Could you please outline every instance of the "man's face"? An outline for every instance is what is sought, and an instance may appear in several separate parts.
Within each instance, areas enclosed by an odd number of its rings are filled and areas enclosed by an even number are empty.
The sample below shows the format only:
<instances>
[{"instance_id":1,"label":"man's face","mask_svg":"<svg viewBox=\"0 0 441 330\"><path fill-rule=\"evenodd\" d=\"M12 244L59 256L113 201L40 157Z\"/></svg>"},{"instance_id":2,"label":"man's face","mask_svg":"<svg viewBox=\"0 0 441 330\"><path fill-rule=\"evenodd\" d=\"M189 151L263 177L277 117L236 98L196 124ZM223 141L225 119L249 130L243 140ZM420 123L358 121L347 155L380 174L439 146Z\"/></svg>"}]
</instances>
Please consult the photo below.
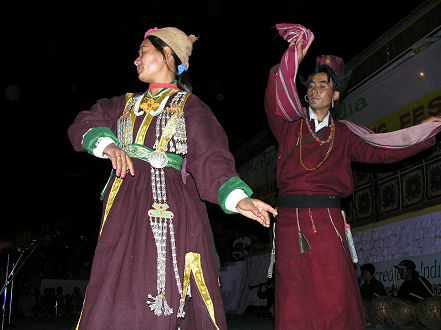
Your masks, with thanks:
<instances>
[{"instance_id":1,"label":"man's face","mask_svg":"<svg viewBox=\"0 0 441 330\"><path fill-rule=\"evenodd\" d=\"M411 272L408 268L400 268L399 271L399 273L402 279L407 279L407 278Z\"/></svg>"},{"instance_id":2,"label":"man's face","mask_svg":"<svg viewBox=\"0 0 441 330\"><path fill-rule=\"evenodd\" d=\"M364 282L368 282L370 278L369 275L370 275L368 271L364 270L361 274L361 277Z\"/></svg>"},{"instance_id":3,"label":"man's face","mask_svg":"<svg viewBox=\"0 0 441 330\"><path fill-rule=\"evenodd\" d=\"M323 72L319 72L311 77L308 87L307 93L310 106L312 110L320 110L329 109L331 105L332 99L336 100L339 96L339 91L333 92L333 83L332 79L328 78L327 74Z\"/></svg>"}]
</instances>

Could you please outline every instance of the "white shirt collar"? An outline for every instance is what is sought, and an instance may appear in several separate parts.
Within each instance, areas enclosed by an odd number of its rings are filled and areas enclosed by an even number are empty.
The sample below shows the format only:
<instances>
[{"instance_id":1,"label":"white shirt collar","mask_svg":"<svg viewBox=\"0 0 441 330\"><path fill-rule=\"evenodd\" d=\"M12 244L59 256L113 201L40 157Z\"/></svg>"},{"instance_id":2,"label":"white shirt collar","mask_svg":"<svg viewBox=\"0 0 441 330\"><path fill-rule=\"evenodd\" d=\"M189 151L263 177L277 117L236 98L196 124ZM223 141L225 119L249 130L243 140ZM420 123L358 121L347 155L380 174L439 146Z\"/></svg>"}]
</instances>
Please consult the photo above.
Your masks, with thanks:
<instances>
[{"instance_id":1,"label":"white shirt collar","mask_svg":"<svg viewBox=\"0 0 441 330\"><path fill-rule=\"evenodd\" d=\"M310 120L314 120L315 126L315 132L316 132L323 128L328 126L330 113L328 112L327 116L325 117L323 121L319 122L316 115L313 110L309 107L309 116Z\"/></svg>"}]
</instances>

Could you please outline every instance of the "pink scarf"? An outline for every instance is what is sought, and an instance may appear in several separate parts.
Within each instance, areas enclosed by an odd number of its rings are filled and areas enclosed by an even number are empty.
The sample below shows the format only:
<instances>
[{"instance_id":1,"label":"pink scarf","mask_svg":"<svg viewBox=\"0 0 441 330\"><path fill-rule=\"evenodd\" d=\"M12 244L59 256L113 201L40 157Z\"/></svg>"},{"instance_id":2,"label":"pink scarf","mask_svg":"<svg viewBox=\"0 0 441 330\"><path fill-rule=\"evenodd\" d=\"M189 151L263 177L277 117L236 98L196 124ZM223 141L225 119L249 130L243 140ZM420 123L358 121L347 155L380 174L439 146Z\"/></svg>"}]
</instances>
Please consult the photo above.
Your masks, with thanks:
<instances>
[{"instance_id":1,"label":"pink scarf","mask_svg":"<svg viewBox=\"0 0 441 330\"><path fill-rule=\"evenodd\" d=\"M293 46L287 49L282 58L276 77L276 87L275 91L276 107L275 114L287 121L294 121L308 116L308 110L302 106L296 87L295 81L298 69L297 47ZM345 120L341 120L352 132L369 144L391 149L408 147L424 141L432 137L441 131L441 122L431 122L417 125L392 132L376 134L367 128ZM300 32L304 31L303 42L303 48L307 45L313 34L309 29L297 24L288 24L284 23L276 25L280 35L289 42L298 37Z\"/></svg>"}]
</instances>

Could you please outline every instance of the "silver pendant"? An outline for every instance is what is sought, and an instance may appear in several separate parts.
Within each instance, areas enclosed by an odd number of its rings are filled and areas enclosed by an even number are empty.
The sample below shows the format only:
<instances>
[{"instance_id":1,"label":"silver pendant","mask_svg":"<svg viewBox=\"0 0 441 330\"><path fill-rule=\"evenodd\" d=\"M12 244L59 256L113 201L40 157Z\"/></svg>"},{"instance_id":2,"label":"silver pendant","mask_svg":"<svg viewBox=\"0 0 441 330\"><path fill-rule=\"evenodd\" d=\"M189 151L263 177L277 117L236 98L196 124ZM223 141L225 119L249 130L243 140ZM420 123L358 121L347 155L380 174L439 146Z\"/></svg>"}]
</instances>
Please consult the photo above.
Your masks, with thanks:
<instances>
[{"instance_id":1,"label":"silver pendant","mask_svg":"<svg viewBox=\"0 0 441 330\"><path fill-rule=\"evenodd\" d=\"M148 161L152 167L157 168L163 168L167 165L168 161L168 157L167 156L164 152L158 151L153 151L148 157Z\"/></svg>"}]
</instances>

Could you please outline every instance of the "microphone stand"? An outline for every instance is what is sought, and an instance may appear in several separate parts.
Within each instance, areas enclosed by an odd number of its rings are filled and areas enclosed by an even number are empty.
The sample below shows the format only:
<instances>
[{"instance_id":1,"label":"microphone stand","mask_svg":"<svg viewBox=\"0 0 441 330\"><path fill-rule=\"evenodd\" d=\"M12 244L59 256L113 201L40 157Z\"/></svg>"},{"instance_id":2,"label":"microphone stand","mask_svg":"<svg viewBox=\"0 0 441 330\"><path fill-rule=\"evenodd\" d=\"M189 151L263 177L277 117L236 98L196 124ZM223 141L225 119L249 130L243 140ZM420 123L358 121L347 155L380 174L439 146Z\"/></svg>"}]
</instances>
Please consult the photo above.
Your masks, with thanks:
<instances>
[{"instance_id":1,"label":"microphone stand","mask_svg":"<svg viewBox=\"0 0 441 330\"><path fill-rule=\"evenodd\" d=\"M2 308L2 330L4 329L4 324L6 309L7 291L8 281L9 263L9 252L7 257L6 272L6 280L1 292L0 291L0 295L4 290L4 296Z\"/></svg>"},{"instance_id":2,"label":"microphone stand","mask_svg":"<svg viewBox=\"0 0 441 330\"><path fill-rule=\"evenodd\" d=\"M11 322L12 302L13 284L13 280L16 275L33 252L38 245L35 244L35 239L31 245L32 249L23 261L20 266L16 269L25 253L29 248L25 248L24 250L18 249L20 255L17 260L13 265L9 273L10 256L9 252L7 258L6 272L5 283L0 291L0 295L4 293L2 317L2 323L1 330L5 330L4 326L6 314L7 300L7 293L9 284L11 284L11 288L9 305L8 326Z\"/></svg>"}]
</instances>

